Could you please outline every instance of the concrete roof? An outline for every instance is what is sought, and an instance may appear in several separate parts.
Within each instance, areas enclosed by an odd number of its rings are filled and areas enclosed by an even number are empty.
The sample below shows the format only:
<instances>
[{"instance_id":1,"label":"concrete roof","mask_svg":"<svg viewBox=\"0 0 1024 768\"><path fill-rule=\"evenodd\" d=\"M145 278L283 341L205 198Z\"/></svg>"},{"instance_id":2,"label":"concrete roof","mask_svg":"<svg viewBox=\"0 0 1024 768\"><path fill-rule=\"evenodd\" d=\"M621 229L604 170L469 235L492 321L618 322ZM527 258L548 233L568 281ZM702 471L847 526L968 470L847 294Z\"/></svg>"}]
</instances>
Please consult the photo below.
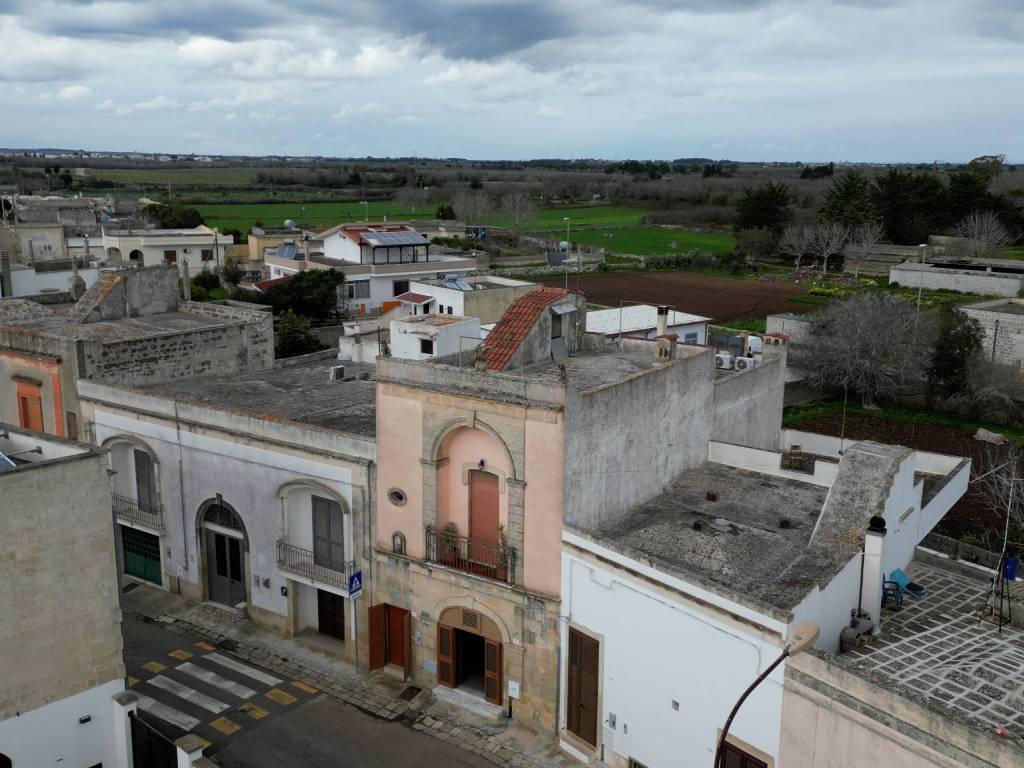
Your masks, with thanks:
<instances>
[{"instance_id":1,"label":"concrete roof","mask_svg":"<svg viewBox=\"0 0 1024 768\"><path fill-rule=\"evenodd\" d=\"M618 523L584 535L671 572L680 572L684 577L742 602L789 610L807 594L802 582L794 587L783 575L809 545L815 524L826 500L827 488L708 462L679 474L664 492L634 509ZM782 518L790 521L789 529L780 528ZM717 500L709 500L709 494L717 494Z\"/></svg>"},{"instance_id":2,"label":"concrete roof","mask_svg":"<svg viewBox=\"0 0 1024 768\"><path fill-rule=\"evenodd\" d=\"M376 430L376 384L373 378L374 365L344 362L346 376L357 376L355 381L331 381L329 370L340 363L332 357L320 357L259 372L228 376L209 376L188 378L139 388L142 393L177 401L245 414L260 419L295 422L372 438ZM369 378L359 379L365 373Z\"/></svg>"},{"instance_id":3,"label":"concrete roof","mask_svg":"<svg viewBox=\"0 0 1024 768\"><path fill-rule=\"evenodd\" d=\"M657 325L657 307L653 305L633 305L615 309L595 310L586 312L586 331L593 333L616 334L655 329ZM709 322L711 318L669 310L668 327L697 323Z\"/></svg>"},{"instance_id":4,"label":"concrete roof","mask_svg":"<svg viewBox=\"0 0 1024 768\"><path fill-rule=\"evenodd\" d=\"M105 342L113 342L144 338L169 333L219 326L231 321L216 317L177 311L115 320L86 323L75 322L66 315L73 306L69 304L49 306L40 305L26 300L13 300L9 306L6 301L0 302L0 326L8 325L56 338L91 340Z\"/></svg>"},{"instance_id":5,"label":"concrete roof","mask_svg":"<svg viewBox=\"0 0 1024 768\"><path fill-rule=\"evenodd\" d=\"M405 325L424 325L434 327L442 327L453 324L467 321L471 319L464 316L441 314L434 314L407 316L396 321L397 323Z\"/></svg>"},{"instance_id":6,"label":"concrete roof","mask_svg":"<svg viewBox=\"0 0 1024 768\"><path fill-rule=\"evenodd\" d=\"M1024 315L1024 300L1011 298L1006 298L964 305L960 306L962 310L974 310L1004 314L1017 315Z\"/></svg>"}]
</instances>

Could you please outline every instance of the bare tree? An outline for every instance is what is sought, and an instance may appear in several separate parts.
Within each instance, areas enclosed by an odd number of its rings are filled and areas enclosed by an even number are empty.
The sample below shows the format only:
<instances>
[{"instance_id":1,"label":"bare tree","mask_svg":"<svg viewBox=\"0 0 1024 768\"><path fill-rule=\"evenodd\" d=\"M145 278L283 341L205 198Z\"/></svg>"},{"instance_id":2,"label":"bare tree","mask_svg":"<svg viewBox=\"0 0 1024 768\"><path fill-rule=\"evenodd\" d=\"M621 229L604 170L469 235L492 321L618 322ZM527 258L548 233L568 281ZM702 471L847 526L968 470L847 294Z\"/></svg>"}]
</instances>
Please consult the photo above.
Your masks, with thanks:
<instances>
[{"instance_id":1,"label":"bare tree","mask_svg":"<svg viewBox=\"0 0 1024 768\"><path fill-rule=\"evenodd\" d=\"M395 201L409 206L410 212L416 215L417 211L417 207L425 207L428 203L429 194L426 190L415 187L402 187L395 191L394 196Z\"/></svg>"},{"instance_id":2,"label":"bare tree","mask_svg":"<svg viewBox=\"0 0 1024 768\"><path fill-rule=\"evenodd\" d=\"M529 195L521 191L510 191L502 197L501 204L502 212L507 216L511 223L512 229L518 232L522 227L532 220L536 212L536 205Z\"/></svg>"},{"instance_id":3,"label":"bare tree","mask_svg":"<svg viewBox=\"0 0 1024 768\"><path fill-rule=\"evenodd\" d=\"M990 211L975 211L967 216L956 226L956 234L967 240L969 249L974 257L982 257L1010 245L1015 239L1002 223L996 214Z\"/></svg>"},{"instance_id":4,"label":"bare tree","mask_svg":"<svg viewBox=\"0 0 1024 768\"><path fill-rule=\"evenodd\" d=\"M490 197L486 193L479 191L461 190L454 195L453 205L457 217L469 225L479 225L484 223L492 209Z\"/></svg>"},{"instance_id":5,"label":"bare tree","mask_svg":"<svg viewBox=\"0 0 1024 768\"><path fill-rule=\"evenodd\" d=\"M796 270L800 268L802 260L811 253L811 228L803 224L791 224L783 232L778 243L778 250L782 253L793 258Z\"/></svg>"},{"instance_id":6,"label":"bare tree","mask_svg":"<svg viewBox=\"0 0 1024 768\"><path fill-rule=\"evenodd\" d=\"M979 456L973 457L975 477L971 480L972 492L992 514L992 523L999 522L1000 526L988 526L985 534L991 548L996 544L1001 548L1011 530L1024 525L1024 449L1012 441L1002 445L989 445Z\"/></svg>"},{"instance_id":7,"label":"bare tree","mask_svg":"<svg viewBox=\"0 0 1024 768\"><path fill-rule=\"evenodd\" d=\"M848 231L844 225L835 222L816 224L810 232L810 251L817 261L822 262L823 274L827 274L829 261L834 256L842 252L848 236Z\"/></svg>"},{"instance_id":8,"label":"bare tree","mask_svg":"<svg viewBox=\"0 0 1024 768\"><path fill-rule=\"evenodd\" d=\"M852 247L856 255L856 262L854 270L854 276L859 278L859 273L864 261L869 253L884 240L884 228L878 222L867 221L856 226L850 233L848 242Z\"/></svg>"},{"instance_id":9,"label":"bare tree","mask_svg":"<svg viewBox=\"0 0 1024 768\"><path fill-rule=\"evenodd\" d=\"M806 371L809 383L823 389L840 388L858 393L865 405L871 405L877 398L893 396L924 380L934 349L934 326L929 315L920 316L913 304L897 297L875 292L863 292L832 303L815 319L808 342L803 345L793 361Z\"/></svg>"}]
</instances>

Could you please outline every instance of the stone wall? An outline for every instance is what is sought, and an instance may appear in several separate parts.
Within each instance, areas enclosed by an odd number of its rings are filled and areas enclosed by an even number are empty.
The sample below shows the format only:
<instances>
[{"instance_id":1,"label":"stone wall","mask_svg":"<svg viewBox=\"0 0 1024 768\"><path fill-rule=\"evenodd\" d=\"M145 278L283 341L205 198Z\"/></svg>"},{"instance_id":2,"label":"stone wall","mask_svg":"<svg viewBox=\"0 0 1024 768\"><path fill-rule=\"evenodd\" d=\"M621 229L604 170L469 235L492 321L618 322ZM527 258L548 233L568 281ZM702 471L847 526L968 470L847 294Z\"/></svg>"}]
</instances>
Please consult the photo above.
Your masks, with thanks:
<instances>
[{"instance_id":1,"label":"stone wall","mask_svg":"<svg viewBox=\"0 0 1024 768\"><path fill-rule=\"evenodd\" d=\"M731 372L715 378L714 395L714 421L711 436L713 440L767 450L779 450L786 372L786 347L766 346L761 364L748 370Z\"/></svg>"},{"instance_id":2,"label":"stone wall","mask_svg":"<svg viewBox=\"0 0 1024 768\"><path fill-rule=\"evenodd\" d=\"M982 345L982 355L989 361L1004 365L1019 366L1024 360L1024 301L1013 299L978 303L961 307L964 313L978 321L984 332L984 339ZM1005 308L1010 303L1023 311L1020 315L1004 311L995 311L1000 307Z\"/></svg>"},{"instance_id":3,"label":"stone wall","mask_svg":"<svg viewBox=\"0 0 1024 768\"><path fill-rule=\"evenodd\" d=\"M0 668L4 684L0 685L0 720L124 677L121 623L106 455L101 452L90 452L0 474L0 507L18 514L0 514L0 617Z\"/></svg>"},{"instance_id":4,"label":"stone wall","mask_svg":"<svg viewBox=\"0 0 1024 768\"><path fill-rule=\"evenodd\" d=\"M118 320L127 317L136 317L177 311L178 303L178 273L176 267L172 265L104 272L96 282L77 303L70 316L73 322L84 323Z\"/></svg>"},{"instance_id":5,"label":"stone wall","mask_svg":"<svg viewBox=\"0 0 1024 768\"><path fill-rule=\"evenodd\" d=\"M894 267L889 271L889 283L915 289L921 286L926 289L939 290L947 290L984 295L1015 297L1024 286L1024 276L1015 274L941 268L928 264L905 263Z\"/></svg>"}]
</instances>

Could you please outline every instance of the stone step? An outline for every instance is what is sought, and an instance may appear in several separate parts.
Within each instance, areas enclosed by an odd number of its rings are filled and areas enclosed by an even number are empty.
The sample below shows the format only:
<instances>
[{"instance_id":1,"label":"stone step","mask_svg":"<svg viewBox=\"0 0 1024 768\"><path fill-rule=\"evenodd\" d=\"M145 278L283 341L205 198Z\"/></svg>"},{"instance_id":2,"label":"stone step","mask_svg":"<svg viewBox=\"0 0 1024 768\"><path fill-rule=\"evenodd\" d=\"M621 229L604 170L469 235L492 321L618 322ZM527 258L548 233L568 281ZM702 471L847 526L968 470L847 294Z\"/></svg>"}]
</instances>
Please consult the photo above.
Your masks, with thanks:
<instances>
[{"instance_id":1,"label":"stone step","mask_svg":"<svg viewBox=\"0 0 1024 768\"><path fill-rule=\"evenodd\" d=\"M486 701L480 693L438 685L432 691L434 697L440 701L462 708L484 718L498 720L505 716L504 708Z\"/></svg>"}]
</instances>

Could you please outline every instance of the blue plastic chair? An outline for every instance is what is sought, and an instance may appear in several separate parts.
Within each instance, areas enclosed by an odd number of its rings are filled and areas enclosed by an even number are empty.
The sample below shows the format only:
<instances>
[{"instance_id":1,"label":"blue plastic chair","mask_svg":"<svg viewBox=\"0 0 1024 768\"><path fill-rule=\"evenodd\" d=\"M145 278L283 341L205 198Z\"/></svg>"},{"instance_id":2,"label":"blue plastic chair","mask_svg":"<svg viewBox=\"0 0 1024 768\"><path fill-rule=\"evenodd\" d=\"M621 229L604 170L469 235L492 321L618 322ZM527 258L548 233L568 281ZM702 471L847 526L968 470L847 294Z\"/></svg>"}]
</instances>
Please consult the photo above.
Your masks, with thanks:
<instances>
[{"instance_id":1,"label":"blue plastic chair","mask_svg":"<svg viewBox=\"0 0 1024 768\"><path fill-rule=\"evenodd\" d=\"M900 569L896 569L890 573L890 581L894 583L898 586L901 593L908 594L919 599L927 595L927 588L910 581L909 577Z\"/></svg>"}]
</instances>

